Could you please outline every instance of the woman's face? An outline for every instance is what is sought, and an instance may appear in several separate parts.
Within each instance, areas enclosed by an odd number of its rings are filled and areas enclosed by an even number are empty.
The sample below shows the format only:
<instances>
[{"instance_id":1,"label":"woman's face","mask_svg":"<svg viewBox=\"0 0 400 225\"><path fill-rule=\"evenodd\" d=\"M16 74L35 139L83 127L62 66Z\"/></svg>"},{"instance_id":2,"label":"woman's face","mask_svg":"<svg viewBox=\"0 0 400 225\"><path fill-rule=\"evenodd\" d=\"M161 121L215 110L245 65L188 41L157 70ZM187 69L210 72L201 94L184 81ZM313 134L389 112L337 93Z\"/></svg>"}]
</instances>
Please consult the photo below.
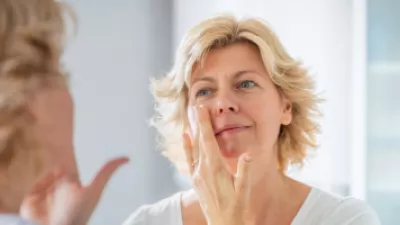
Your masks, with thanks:
<instances>
[{"instance_id":1,"label":"woman's face","mask_svg":"<svg viewBox=\"0 0 400 225\"><path fill-rule=\"evenodd\" d=\"M277 159L275 148L281 124L288 125L291 121L291 103L281 96L266 70L257 47L247 43L237 43L221 48L213 49L207 54L203 64L194 68L190 81L188 95L189 101L188 116L192 135L198 130L193 105L203 105L209 112L215 136L222 154L230 172L235 174L238 157L242 154L247 152L256 157L262 157L275 163Z\"/></svg>"}]
</instances>

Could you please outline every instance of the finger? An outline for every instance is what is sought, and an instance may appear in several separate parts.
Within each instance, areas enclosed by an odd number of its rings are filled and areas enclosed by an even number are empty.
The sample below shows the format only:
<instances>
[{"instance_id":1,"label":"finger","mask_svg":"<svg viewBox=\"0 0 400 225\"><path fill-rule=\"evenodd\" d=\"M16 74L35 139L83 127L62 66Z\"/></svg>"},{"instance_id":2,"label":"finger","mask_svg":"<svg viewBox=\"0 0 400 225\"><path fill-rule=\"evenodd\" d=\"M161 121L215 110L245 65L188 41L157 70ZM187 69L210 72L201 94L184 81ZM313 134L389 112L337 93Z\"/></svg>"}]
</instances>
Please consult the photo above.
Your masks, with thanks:
<instances>
[{"instance_id":1,"label":"finger","mask_svg":"<svg viewBox=\"0 0 400 225\"><path fill-rule=\"evenodd\" d=\"M34 194L43 192L52 186L53 186L56 181L61 177L63 173L61 169L59 168L49 172L41 179L34 185L30 192L30 194Z\"/></svg>"},{"instance_id":2,"label":"finger","mask_svg":"<svg viewBox=\"0 0 400 225\"><path fill-rule=\"evenodd\" d=\"M234 182L236 193L240 200L245 201L249 197L250 189L249 177L250 165L252 160L250 156L247 154L242 154L238 161L237 172L235 176L235 182Z\"/></svg>"},{"instance_id":3,"label":"finger","mask_svg":"<svg viewBox=\"0 0 400 225\"><path fill-rule=\"evenodd\" d=\"M193 150L191 141L189 136L186 132L183 136L183 142L186 158L187 164L189 171L190 175L192 176L194 171L195 165L195 161L193 158Z\"/></svg>"},{"instance_id":4,"label":"finger","mask_svg":"<svg viewBox=\"0 0 400 225\"><path fill-rule=\"evenodd\" d=\"M199 146L199 150L204 152L205 155L212 165L218 167L223 165L222 156L220 152L218 144L215 137L213 129L211 123L210 115L208 111L205 107L197 107L197 111L199 131Z\"/></svg>"},{"instance_id":5,"label":"finger","mask_svg":"<svg viewBox=\"0 0 400 225\"><path fill-rule=\"evenodd\" d=\"M197 132L195 139L190 141L190 143L187 143L191 145L192 153L192 160L191 164L192 168L192 175L197 171L195 170L199 170L202 168L207 166L205 162L206 162L205 155L202 151L199 151L199 137L198 133L200 132ZM190 137L189 138L190 140Z\"/></svg>"},{"instance_id":6,"label":"finger","mask_svg":"<svg viewBox=\"0 0 400 225\"><path fill-rule=\"evenodd\" d=\"M116 171L120 167L130 161L129 160L129 159L125 157L121 157L109 161L101 168L88 188L89 192L92 194L94 202L96 205L105 187L112 176Z\"/></svg>"},{"instance_id":7,"label":"finger","mask_svg":"<svg viewBox=\"0 0 400 225\"><path fill-rule=\"evenodd\" d=\"M199 128L197 124L197 126L194 135L190 136L192 149L192 158L193 162L199 162L200 159L198 158L200 157L199 150Z\"/></svg>"},{"instance_id":8,"label":"finger","mask_svg":"<svg viewBox=\"0 0 400 225\"><path fill-rule=\"evenodd\" d=\"M196 160L197 162L195 168L196 169L202 170L205 171L204 169L208 167L208 163L206 155L200 146L201 144L199 138L195 143L194 151L196 151L198 155Z\"/></svg>"}]
</instances>

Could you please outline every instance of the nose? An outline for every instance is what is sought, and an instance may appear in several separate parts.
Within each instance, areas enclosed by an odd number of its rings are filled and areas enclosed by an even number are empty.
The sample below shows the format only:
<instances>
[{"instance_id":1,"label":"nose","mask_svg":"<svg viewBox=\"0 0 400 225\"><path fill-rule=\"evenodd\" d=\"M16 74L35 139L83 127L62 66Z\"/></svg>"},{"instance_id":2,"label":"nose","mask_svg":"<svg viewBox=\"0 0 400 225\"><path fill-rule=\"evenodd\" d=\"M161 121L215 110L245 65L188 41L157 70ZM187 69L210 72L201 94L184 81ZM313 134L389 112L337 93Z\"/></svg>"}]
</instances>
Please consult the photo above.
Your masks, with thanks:
<instances>
[{"instance_id":1,"label":"nose","mask_svg":"<svg viewBox=\"0 0 400 225\"><path fill-rule=\"evenodd\" d=\"M220 115L226 113L237 113L239 110L238 104L236 102L233 95L229 93L219 93L216 99L215 105L215 109L214 111L216 115Z\"/></svg>"}]
</instances>

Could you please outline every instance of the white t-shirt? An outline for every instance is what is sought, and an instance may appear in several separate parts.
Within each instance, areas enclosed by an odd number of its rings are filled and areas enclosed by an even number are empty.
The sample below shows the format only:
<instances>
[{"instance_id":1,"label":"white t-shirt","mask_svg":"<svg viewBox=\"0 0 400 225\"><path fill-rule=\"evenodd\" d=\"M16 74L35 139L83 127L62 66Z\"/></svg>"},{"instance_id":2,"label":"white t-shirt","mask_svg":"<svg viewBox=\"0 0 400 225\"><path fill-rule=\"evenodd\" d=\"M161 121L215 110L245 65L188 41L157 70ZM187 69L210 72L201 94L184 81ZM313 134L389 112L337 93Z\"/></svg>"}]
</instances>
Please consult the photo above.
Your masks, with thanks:
<instances>
[{"instance_id":1,"label":"white t-shirt","mask_svg":"<svg viewBox=\"0 0 400 225\"><path fill-rule=\"evenodd\" d=\"M0 225L36 225L36 223L30 222L23 219L19 216L15 214L0 214Z\"/></svg>"},{"instance_id":2,"label":"white t-shirt","mask_svg":"<svg viewBox=\"0 0 400 225\"><path fill-rule=\"evenodd\" d=\"M379 225L381 224L375 211L365 203L363 201L350 197L342 197L328 193L316 188L312 188L309 194L291 224L292 225ZM122 225L183 225L182 221L181 204L181 197L182 193L177 193L177 194L151 205L145 205L141 207L128 218Z\"/></svg>"}]
</instances>

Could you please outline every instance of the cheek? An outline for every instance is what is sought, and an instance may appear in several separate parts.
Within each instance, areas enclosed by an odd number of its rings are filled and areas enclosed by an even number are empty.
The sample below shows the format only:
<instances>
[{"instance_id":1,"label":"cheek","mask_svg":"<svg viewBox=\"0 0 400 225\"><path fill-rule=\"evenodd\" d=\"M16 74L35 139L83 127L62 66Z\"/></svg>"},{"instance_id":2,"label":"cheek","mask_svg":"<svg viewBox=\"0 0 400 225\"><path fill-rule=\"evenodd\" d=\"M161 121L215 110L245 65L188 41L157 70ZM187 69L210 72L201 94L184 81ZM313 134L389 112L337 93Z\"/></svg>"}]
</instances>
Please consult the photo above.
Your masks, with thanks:
<instances>
[{"instance_id":1,"label":"cheek","mask_svg":"<svg viewBox=\"0 0 400 225\"><path fill-rule=\"evenodd\" d=\"M272 141L276 139L278 135L281 124L280 120L281 114L281 113L278 106L265 104L264 105L260 105L258 106L258 110L253 110L249 113L251 113L253 118L256 125L258 135L261 140L267 139Z\"/></svg>"}]
</instances>

